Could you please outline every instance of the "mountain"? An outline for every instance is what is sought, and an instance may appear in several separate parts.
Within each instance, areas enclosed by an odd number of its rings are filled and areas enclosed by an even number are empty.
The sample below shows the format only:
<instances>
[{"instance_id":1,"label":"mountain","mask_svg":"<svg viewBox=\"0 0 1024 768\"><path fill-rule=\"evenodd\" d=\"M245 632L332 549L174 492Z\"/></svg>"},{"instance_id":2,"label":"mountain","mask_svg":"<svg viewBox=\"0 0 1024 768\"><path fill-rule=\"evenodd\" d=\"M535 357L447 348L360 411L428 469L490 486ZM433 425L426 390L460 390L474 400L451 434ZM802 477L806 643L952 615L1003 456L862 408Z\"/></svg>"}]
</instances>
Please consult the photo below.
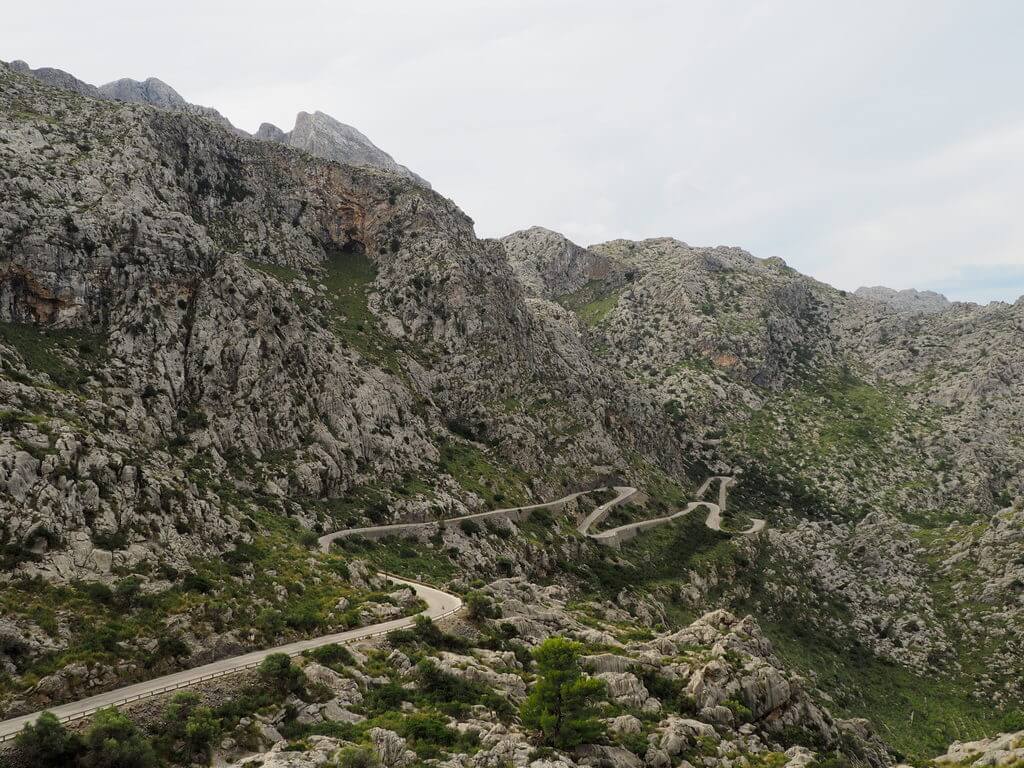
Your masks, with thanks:
<instances>
[{"instance_id":1,"label":"mountain","mask_svg":"<svg viewBox=\"0 0 1024 768\"><path fill-rule=\"evenodd\" d=\"M607 279L612 271L611 261L573 243L560 234L541 227L534 227L503 237L501 241L517 278L531 293L546 298L550 298L577 291L591 281Z\"/></svg>"},{"instance_id":2,"label":"mountain","mask_svg":"<svg viewBox=\"0 0 1024 768\"><path fill-rule=\"evenodd\" d=\"M200 699L146 700L124 725L166 760L307 764L480 766L884 766L941 755L951 742L1015 729L1024 704L1024 446L1017 433L1024 405L1024 301L921 310L839 290L738 248L692 246L670 238L579 245L539 226L498 239L477 239L470 218L354 130L320 113L302 114L289 134L265 123L254 138L229 129L158 81L122 81L90 92L57 73L0 65L0 680L0 717L13 716L252 650L375 624L420 610L417 594L374 573L386 570L463 596L467 612L345 648L327 646L298 660L198 686ZM598 696L582 743L544 737L518 709L551 662L540 649L549 636L575 640L560 657ZM351 528L421 522L381 539L349 537L322 549L318 537ZM582 522L647 529L611 548L579 530ZM488 520L437 521L498 508L513 508ZM608 485L638 489L621 504ZM82 749L107 742L91 729Z\"/></svg>"},{"instance_id":3,"label":"mountain","mask_svg":"<svg viewBox=\"0 0 1024 768\"><path fill-rule=\"evenodd\" d=\"M103 96L98 88L82 81L70 74L60 69L46 67L33 69L25 62L20 60L15 60L6 65L13 71L29 75L47 84L61 89L68 90L87 96L98 98Z\"/></svg>"},{"instance_id":4,"label":"mountain","mask_svg":"<svg viewBox=\"0 0 1024 768\"><path fill-rule=\"evenodd\" d=\"M429 189L429 183L405 167L395 162L391 156L374 145L368 138L353 127L341 123L325 113L317 111L313 113L299 112L293 129L286 134L275 126L266 123L262 124L256 136L308 152L317 157L351 165L378 168L405 177Z\"/></svg>"},{"instance_id":5,"label":"mountain","mask_svg":"<svg viewBox=\"0 0 1024 768\"><path fill-rule=\"evenodd\" d=\"M351 165L376 168L406 177L429 189L431 184L397 162L356 129L344 124L321 112L299 112L293 129L287 133L269 123L263 123L254 135L256 139L284 144L321 158ZM233 126L229 120L212 107L201 106L188 102L171 86L155 77L140 81L124 78L97 87L90 85L59 69L47 68L33 69L20 59L8 65L12 71L28 74L46 84L92 97L148 105L164 109L184 112L206 118L241 136L250 136L246 132Z\"/></svg>"},{"instance_id":6,"label":"mountain","mask_svg":"<svg viewBox=\"0 0 1024 768\"><path fill-rule=\"evenodd\" d=\"M942 311L949 308L951 304L947 298L941 294L931 291L918 291L914 289L907 289L899 291L881 286L858 288L855 294L861 297L878 301L885 303L901 311L930 313Z\"/></svg>"}]
</instances>

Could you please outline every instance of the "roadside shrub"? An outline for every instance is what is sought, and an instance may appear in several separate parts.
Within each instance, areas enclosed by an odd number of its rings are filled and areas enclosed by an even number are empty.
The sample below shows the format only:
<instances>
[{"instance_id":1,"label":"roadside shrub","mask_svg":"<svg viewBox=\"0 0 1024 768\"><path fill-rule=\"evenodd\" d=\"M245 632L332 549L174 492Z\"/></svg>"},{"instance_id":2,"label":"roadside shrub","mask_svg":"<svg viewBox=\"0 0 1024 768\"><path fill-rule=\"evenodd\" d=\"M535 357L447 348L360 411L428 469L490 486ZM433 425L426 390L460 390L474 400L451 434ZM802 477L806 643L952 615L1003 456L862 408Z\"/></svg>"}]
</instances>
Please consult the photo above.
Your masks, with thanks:
<instances>
[{"instance_id":1,"label":"roadside shrub","mask_svg":"<svg viewBox=\"0 0 1024 768\"><path fill-rule=\"evenodd\" d=\"M191 650L187 643L179 637L175 636L168 636L164 635L157 639L156 657L163 658L175 658L186 657L191 654Z\"/></svg>"},{"instance_id":2,"label":"roadside shrub","mask_svg":"<svg viewBox=\"0 0 1024 768\"><path fill-rule=\"evenodd\" d=\"M79 759L78 764L82 768L156 768L157 758L152 746L129 718L111 706L98 711L84 738L85 751Z\"/></svg>"},{"instance_id":3,"label":"roadside shrub","mask_svg":"<svg viewBox=\"0 0 1024 768\"><path fill-rule=\"evenodd\" d=\"M469 519L465 519L460 522L460 528L465 535L470 536L477 536L482 530L479 524L475 520Z\"/></svg>"},{"instance_id":4,"label":"roadside shrub","mask_svg":"<svg viewBox=\"0 0 1024 768\"><path fill-rule=\"evenodd\" d=\"M62 768L73 764L83 749L81 739L75 734L69 732L51 712L43 712L34 723L27 724L15 741L25 757L27 764L41 768Z\"/></svg>"},{"instance_id":5,"label":"roadside shrub","mask_svg":"<svg viewBox=\"0 0 1024 768\"><path fill-rule=\"evenodd\" d=\"M325 666L338 665L353 665L355 660L351 652L345 647L337 643L334 643L316 648L306 652L307 656L318 663Z\"/></svg>"},{"instance_id":6,"label":"roadside shrub","mask_svg":"<svg viewBox=\"0 0 1024 768\"><path fill-rule=\"evenodd\" d=\"M262 681L278 693L284 695L291 693L299 694L304 691L305 678L301 670L293 664L291 659L284 653L276 653L268 656L262 661L258 669L258 673Z\"/></svg>"},{"instance_id":7,"label":"roadside shrub","mask_svg":"<svg viewBox=\"0 0 1024 768\"><path fill-rule=\"evenodd\" d=\"M478 591L472 591L466 597L465 603L466 603L469 618L474 621L480 621L486 619L494 619L500 617L500 611L492 599L483 593Z\"/></svg>"}]
</instances>

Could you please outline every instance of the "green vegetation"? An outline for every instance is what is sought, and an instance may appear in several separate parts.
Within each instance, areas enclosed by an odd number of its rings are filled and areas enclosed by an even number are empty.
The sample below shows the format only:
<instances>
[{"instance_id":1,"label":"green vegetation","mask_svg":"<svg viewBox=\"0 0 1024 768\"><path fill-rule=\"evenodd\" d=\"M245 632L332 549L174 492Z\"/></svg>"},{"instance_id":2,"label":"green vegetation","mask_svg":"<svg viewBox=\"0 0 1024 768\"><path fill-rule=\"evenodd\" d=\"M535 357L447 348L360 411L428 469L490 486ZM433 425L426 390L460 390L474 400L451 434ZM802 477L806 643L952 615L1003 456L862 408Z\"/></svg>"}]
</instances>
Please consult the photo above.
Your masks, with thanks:
<instances>
[{"instance_id":1,"label":"green vegetation","mask_svg":"<svg viewBox=\"0 0 1024 768\"><path fill-rule=\"evenodd\" d=\"M605 693L605 685L601 680L584 676L579 661L582 650L582 645L560 637L551 637L544 641L533 653L537 665L539 678L521 708L521 718L524 726L538 732L546 745L563 749L570 749L580 744L594 742L604 734L604 724L596 715L594 704Z\"/></svg>"},{"instance_id":2,"label":"green vegetation","mask_svg":"<svg viewBox=\"0 0 1024 768\"><path fill-rule=\"evenodd\" d=\"M377 364L396 375L401 373L397 351L397 341L379 328L376 318L370 310L368 304L368 294L377 274L376 266L371 259L358 249L337 252L325 264L324 282L334 311L331 328L347 345L353 347L365 358Z\"/></svg>"},{"instance_id":3,"label":"green vegetation","mask_svg":"<svg viewBox=\"0 0 1024 768\"><path fill-rule=\"evenodd\" d=\"M689 569L704 572L715 569L729 571L745 567L746 563L732 543L730 534L709 529L705 524L706 513L699 509L669 524L642 533L617 551L594 544L589 556L578 563L568 565L569 569L580 578L582 586L588 591L613 599L623 590L648 590L658 586L674 587Z\"/></svg>"},{"instance_id":4,"label":"green vegetation","mask_svg":"<svg viewBox=\"0 0 1024 768\"><path fill-rule=\"evenodd\" d=\"M617 304L621 291L621 287L611 286L603 280L591 280L576 292L562 295L555 300L561 305L577 314L589 326L594 326L600 323Z\"/></svg>"},{"instance_id":5,"label":"green vegetation","mask_svg":"<svg viewBox=\"0 0 1024 768\"><path fill-rule=\"evenodd\" d=\"M371 540L354 537L339 539L334 547L349 557L367 560L382 570L411 578L420 578L441 583L453 577L457 572L457 568L448 555L434 548L425 548L410 540L395 536L391 536L376 540Z\"/></svg>"},{"instance_id":6,"label":"green vegetation","mask_svg":"<svg viewBox=\"0 0 1024 768\"><path fill-rule=\"evenodd\" d=\"M261 663L258 669L258 673L261 680L266 686L282 695L286 695L290 693L299 695L304 692L305 679L301 670L294 665L288 655L281 653L276 653L267 656Z\"/></svg>"},{"instance_id":7,"label":"green vegetation","mask_svg":"<svg viewBox=\"0 0 1024 768\"><path fill-rule=\"evenodd\" d=\"M289 286L301 275L297 270L287 267L275 264L260 262L252 260L247 260L246 263L251 267L273 277L284 285Z\"/></svg>"},{"instance_id":8,"label":"green vegetation","mask_svg":"<svg viewBox=\"0 0 1024 768\"><path fill-rule=\"evenodd\" d=\"M746 412L728 427L721 451L746 468L744 478L736 489L736 497L751 514L759 512L755 505L792 507L798 514L818 516L826 513L848 517L861 516L871 504L846 503L819 489L840 482L852 499L871 497L891 507L907 520L910 509L929 510L929 490L934 484L934 474L920 462L920 443L929 425L928 414L910 409L898 388L864 382L847 369L823 372L816 378L770 397L763 408ZM948 523L948 516L930 511L914 523L940 517ZM906 503L922 492L920 503Z\"/></svg>"},{"instance_id":9,"label":"green vegetation","mask_svg":"<svg viewBox=\"0 0 1024 768\"><path fill-rule=\"evenodd\" d=\"M63 768L73 765L82 750L82 742L78 736L67 731L55 715L49 712L43 712L35 723L26 725L17 738L17 745L23 752L28 764L42 768Z\"/></svg>"},{"instance_id":10,"label":"green vegetation","mask_svg":"<svg viewBox=\"0 0 1024 768\"><path fill-rule=\"evenodd\" d=\"M866 717L879 726L885 739L910 759L919 762L944 751L954 740L968 740L992 734L1000 730L1002 716L987 702L974 700L971 696L972 686L944 679L938 676L921 677L900 666L879 659L853 637L837 637L831 632L816 631L797 616L771 621L761 620L762 628L772 640L776 653L785 664L805 673L815 673L819 687L834 697L830 707L834 715L846 717Z\"/></svg>"},{"instance_id":11,"label":"green vegetation","mask_svg":"<svg viewBox=\"0 0 1024 768\"><path fill-rule=\"evenodd\" d=\"M40 768L156 768L159 760L152 744L127 717L113 708L98 710L84 736L69 733L51 713L44 713L35 725L27 725L16 739L30 765Z\"/></svg>"},{"instance_id":12,"label":"green vegetation","mask_svg":"<svg viewBox=\"0 0 1024 768\"><path fill-rule=\"evenodd\" d=\"M441 469L451 475L463 488L476 494L496 507L516 506L525 502L527 498L526 475L503 462L496 461L472 445L462 443L448 442L442 448Z\"/></svg>"},{"instance_id":13,"label":"green vegetation","mask_svg":"<svg viewBox=\"0 0 1024 768\"><path fill-rule=\"evenodd\" d=\"M14 348L29 369L47 375L60 388L77 391L101 367L105 357L105 350L100 335L76 329L42 328L36 325L0 322L0 341ZM4 375L18 379L18 374L4 361Z\"/></svg>"},{"instance_id":14,"label":"green vegetation","mask_svg":"<svg viewBox=\"0 0 1024 768\"><path fill-rule=\"evenodd\" d=\"M201 705L200 697L192 691L181 691L173 696L165 712L159 740L163 747L162 752L182 755L189 762L209 762L213 745L221 730L221 720L214 715L212 708Z\"/></svg>"},{"instance_id":15,"label":"green vegetation","mask_svg":"<svg viewBox=\"0 0 1024 768\"><path fill-rule=\"evenodd\" d=\"M128 660L151 675L169 672L186 664L192 649L180 638L165 631L168 617L183 616L198 635L235 629L241 632L254 632L259 642L267 644L359 625L361 605L366 601L389 602L387 595L353 589L348 579L347 557L339 550L326 554L310 550L303 540L306 531L293 519L253 509L252 529L263 531L247 542L240 540L222 557L193 560L192 571L182 572L168 565L157 566L160 575L172 583L170 587L158 592L142 592L140 573L122 572L113 589L94 581L59 587L39 579L18 579L0 590L0 614L31 621L56 637L60 625L68 631L69 641L65 649L32 657L24 653L13 657L18 667L18 676L0 676L0 694L11 694L35 684L39 679L73 663L112 665ZM138 638L157 638L155 650L145 650ZM334 606L344 597L350 606L341 613ZM152 575L150 566L142 570ZM281 600L282 588L288 596Z\"/></svg>"},{"instance_id":16,"label":"green vegetation","mask_svg":"<svg viewBox=\"0 0 1024 768\"><path fill-rule=\"evenodd\" d=\"M577 314L587 326L597 326L616 307L620 296L621 288L615 288L611 287L601 280L592 280L574 293L564 295L557 298L558 303Z\"/></svg>"}]
</instances>

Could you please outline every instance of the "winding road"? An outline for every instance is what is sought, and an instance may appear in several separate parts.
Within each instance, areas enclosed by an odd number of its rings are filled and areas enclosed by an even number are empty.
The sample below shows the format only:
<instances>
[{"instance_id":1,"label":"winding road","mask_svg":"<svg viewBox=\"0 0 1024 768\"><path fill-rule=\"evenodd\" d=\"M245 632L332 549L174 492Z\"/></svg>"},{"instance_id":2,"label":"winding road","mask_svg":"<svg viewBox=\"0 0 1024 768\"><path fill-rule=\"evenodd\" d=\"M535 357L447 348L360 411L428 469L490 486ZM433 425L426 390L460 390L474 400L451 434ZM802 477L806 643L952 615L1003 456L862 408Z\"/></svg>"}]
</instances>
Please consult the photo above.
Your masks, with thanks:
<instances>
[{"instance_id":1,"label":"winding road","mask_svg":"<svg viewBox=\"0 0 1024 768\"><path fill-rule=\"evenodd\" d=\"M427 607L415 616L403 617L364 627L256 651L113 690L48 709L63 722L73 722L90 716L100 708L127 704L256 667L269 655L280 653L295 657L308 650L334 643L350 643L412 626L418 616L426 616L437 621L461 610L463 603L458 596L422 583L381 572L380 575L395 583L410 586ZM721 515L725 508L727 488L736 481L730 477L715 476L707 479L695 494L698 499L676 513L664 517L641 521L594 533L590 529L603 521L614 507L639 493L634 487L616 487L617 496L591 511L577 527L580 533L608 546L619 546L642 531L671 522L702 506L709 508L706 525L715 530L721 530ZM335 540L355 536L373 539L391 535L411 534L432 526L458 525L465 521L483 521L498 518L520 521L537 509L557 509L591 491L580 491L546 503L494 510L438 521L377 526L341 530L321 537L318 542L322 551L327 552ZM41 711L0 722L0 743L13 739L26 724L36 721ZM714 480L720 481L718 503L701 500ZM739 534L753 534L763 529L766 521L755 519L752 526Z\"/></svg>"},{"instance_id":2,"label":"winding road","mask_svg":"<svg viewBox=\"0 0 1024 768\"><path fill-rule=\"evenodd\" d=\"M691 502L683 509L669 515L640 521L597 532L591 532L591 528L605 519L613 507L637 494L637 489L629 487L617 487L618 496L598 507L583 519L578 528L579 532L607 546L617 547L646 530L670 523L687 515L698 507L706 507L709 511L704 523L713 530L721 531L722 515L726 508L728 487L736 482L735 478L726 476L713 476L706 479L696 492L697 501ZM743 531L733 532L739 535L753 535L764 529L766 522L762 519L751 518L751 527ZM718 503L703 500L712 483L719 480Z\"/></svg>"},{"instance_id":3,"label":"winding road","mask_svg":"<svg viewBox=\"0 0 1024 768\"><path fill-rule=\"evenodd\" d=\"M427 585L390 574L381 573L392 582L411 587L427 607L417 615L398 618L373 625L256 651L113 690L70 703L48 709L63 722L71 722L90 716L100 708L126 704L256 667L270 654L282 653L295 657L305 651L333 643L349 643L413 626L417 616L422 615L437 620L451 615L461 609L462 601L459 597ZM7 741L17 735L27 723L34 722L41 712L26 715L0 722L0 742Z\"/></svg>"}]
</instances>

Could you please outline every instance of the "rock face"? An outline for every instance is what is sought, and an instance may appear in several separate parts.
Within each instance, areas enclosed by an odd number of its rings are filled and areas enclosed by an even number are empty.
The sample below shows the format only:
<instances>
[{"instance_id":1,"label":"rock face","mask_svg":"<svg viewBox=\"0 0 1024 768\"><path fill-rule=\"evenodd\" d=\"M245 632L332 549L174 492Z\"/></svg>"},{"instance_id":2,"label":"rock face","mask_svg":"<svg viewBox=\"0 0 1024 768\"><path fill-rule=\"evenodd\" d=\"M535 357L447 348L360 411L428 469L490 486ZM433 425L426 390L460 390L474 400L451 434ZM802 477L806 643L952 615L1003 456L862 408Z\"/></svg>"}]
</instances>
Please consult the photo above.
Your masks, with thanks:
<instances>
[{"instance_id":1,"label":"rock face","mask_svg":"<svg viewBox=\"0 0 1024 768\"><path fill-rule=\"evenodd\" d=\"M167 109L181 109L188 103L172 87L155 77L151 77L141 82L127 78L120 79L100 86L98 90L105 97L113 100L145 104Z\"/></svg>"},{"instance_id":2,"label":"rock face","mask_svg":"<svg viewBox=\"0 0 1024 768\"><path fill-rule=\"evenodd\" d=\"M430 183L397 162L356 129L344 124L321 112L299 112L294 128L288 133L269 123L263 123L253 137L259 140L287 145L324 159L355 166L376 168L405 177L429 189ZM246 132L237 128L214 108L189 103L172 87L158 78L150 77L142 81L126 78L119 79L97 87L90 85L59 69L47 68L32 69L23 61L18 60L7 65L10 70L29 75L49 85L95 98L104 98L127 103L145 104L163 109L183 112L206 118L241 136L249 136Z\"/></svg>"},{"instance_id":3,"label":"rock face","mask_svg":"<svg viewBox=\"0 0 1024 768\"><path fill-rule=\"evenodd\" d=\"M16 375L0 379L5 405L27 416L7 419L0 453L6 535L24 551L18 567L55 579L109 575L110 571L167 555L182 565L191 555L221 551L238 535L239 509L215 489L229 464L241 488L308 506L300 515L311 525L321 516L313 502L417 470L443 487L460 487L435 468L444 439L487 441L494 461L507 462L534 478L518 493L557 493L560 475L586 477L594 466L616 465L628 473L633 450L678 467L681 431L667 429L655 403L622 392L617 377L596 367L565 311L527 302L498 244L477 241L470 222L454 205L403 177L299 156L277 145L235 136L190 113L83 97L50 88L2 68L3 188L0 319L51 333L52 354L41 361L30 344L0 347L5 367ZM206 481L193 465L200 452L212 461ZM47 123L47 114L63 108L74 118ZM573 437L570 441L550 433L556 423ZM117 547L98 544L113 535Z\"/></svg>"},{"instance_id":4,"label":"rock face","mask_svg":"<svg viewBox=\"0 0 1024 768\"><path fill-rule=\"evenodd\" d=\"M516 276L531 293L549 299L580 290L590 281L608 279L614 271L613 262L607 258L582 248L556 232L540 227L534 227L505 236L501 240Z\"/></svg>"},{"instance_id":5,"label":"rock face","mask_svg":"<svg viewBox=\"0 0 1024 768\"><path fill-rule=\"evenodd\" d=\"M901 312L922 313L929 313L940 312L950 307L951 303L944 295L931 291L919 291L915 289L896 290L880 286L858 288L855 292L856 296L884 303Z\"/></svg>"},{"instance_id":6,"label":"rock face","mask_svg":"<svg viewBox=\"0 0 1024 768\"><path fill-rule=\"evenodd\" d=\"M355 128L341 123L325 113L317 111L313 113L301 112L297 114L295 125L290 133L284 134L274 126L266 124L268 140L286 143L292 147L306 151L315 156L349 165L378 168L412 180L429 189L429 183L397 162L388 154L374 145L369 139Z\"/></svg>"},{"instance_id":7,"label":"rock face","mask_svg":"<svg viewBox=\"0 0 1024 768\"><path fill-rule=\"evenodd\" d=\"M8 67L13 71L29 75L49 85L78 93L82 95L98 98L102 96L99 89L87 83L60 69L45 67L33 69L25 62L20 60L9 62Z\"/></svg>"}]
</instances>

